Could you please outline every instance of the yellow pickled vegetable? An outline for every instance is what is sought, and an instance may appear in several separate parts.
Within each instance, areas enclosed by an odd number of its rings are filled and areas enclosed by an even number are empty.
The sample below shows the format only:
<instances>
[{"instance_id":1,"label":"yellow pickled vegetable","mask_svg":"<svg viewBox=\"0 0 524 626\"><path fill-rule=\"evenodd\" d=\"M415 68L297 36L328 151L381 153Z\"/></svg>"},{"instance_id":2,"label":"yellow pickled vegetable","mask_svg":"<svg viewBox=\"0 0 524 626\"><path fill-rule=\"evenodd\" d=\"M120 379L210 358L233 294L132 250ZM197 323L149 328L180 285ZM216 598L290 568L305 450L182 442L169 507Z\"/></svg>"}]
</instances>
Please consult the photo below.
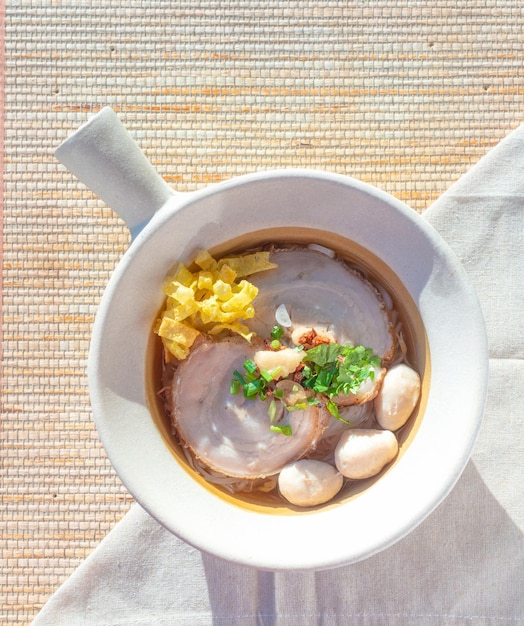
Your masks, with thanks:
<instances>
[{"instance_id":1,"label":"yellow pickled vegetable","mask_svg":"<svg viewBox=\"0 0 524 626\"><path fill-rule=\"evenodd\" d=\"M181 262L177 264L174 271L164 282L164 292L167 296L165 308L154 330L162 339L165 350L176 359L183 360L188 356L191 347L201 332L215 335L225 331L233 332L250 341L254 333L240 321L252 318L255 313L252 303L259 290L244 278L254 273L277 267L269 261L269 252L260 252L223 259L219 261L215 260L207 250L199 250L195 257L193 267L197 267L197 271L192 271Z\"/></svg>"},{"instance_id":2,"label":"yellow pickled vegetable","mask_svg":"<svg viewBox=\"0 0 524 626\"><path fill-rule=\"evenodd\" d=\"M235 272L237 278L242 278L258 272L276 268L278 266L269 260L270 253L265 251L248 254L235 257L223 258L218 262L218 266L226 265Z\"/></svg>"}]
</instances>

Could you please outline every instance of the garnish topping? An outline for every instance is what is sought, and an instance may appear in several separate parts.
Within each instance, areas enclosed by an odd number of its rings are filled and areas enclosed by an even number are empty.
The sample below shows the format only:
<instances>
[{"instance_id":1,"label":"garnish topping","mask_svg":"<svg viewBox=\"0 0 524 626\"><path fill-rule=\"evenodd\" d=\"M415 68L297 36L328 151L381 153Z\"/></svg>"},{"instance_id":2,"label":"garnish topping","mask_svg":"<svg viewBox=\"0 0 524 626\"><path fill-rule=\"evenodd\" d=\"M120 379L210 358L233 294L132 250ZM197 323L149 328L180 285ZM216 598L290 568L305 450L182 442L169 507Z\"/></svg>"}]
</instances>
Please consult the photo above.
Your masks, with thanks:
<instances>
[{"instance_id":1,"label":"garnish topping","mask_svg":"<svg viewBox=\"0 0 524 626\"><path fill-rule=\"evenodd\" d=\"M247 359L243 364L244 374L235 370L231 386L231 394L238 394L242 388L244 398L265 400L271 398L268 411L272 430L277 432L275 422L278 400L288 412L306 410L308 406L321 404L322 400L329 412L336 418L349 424L341 415L335 400L336 396L357 393L362 383L368 379L374 380L375 369L381 365L381 359L368 348L333 342L320 344L313 348L303 351L302 359L297 369L282 379L280 366L270 370L259 369L253 360ZM276 325L271 334L275 337L282 337L284 332ZM282 432L278 426L278 432Z\"/></svg>"},{"instance_id":2,"label":"garnish topping","mask_svg":"<svg viewBox=\"0 0 524 626\"><path fill-rule=\"evenodd\" d=\"M162 339L167 357L182 360L187 357L193 344L200 333L218 335L224 331L235 333L250 341L254 333L242 322L253 317L255 313L252 303L258 292L257 288L244 277L276 267L269 259L269 252L260 252L221 259L217 261L207 250L199 250L196 255L191 266L187 267L180 261L172 274L164 281L164 292L166 296L165 308L155 326L155 331Z\"/></svg>"},{"instance_id":3,"label":"garnish topping","mask_svg":"<svg viewBox=\"0 0 524 626\"><path fill-rule=\"evenodd\" d=\"M271 333L271 338L275 340L279 340L283 337L284 333L284 332L283 328L277 325L275 325L272 330Z\"/></svg>"},{"instance_id":4,"label":"garnish topping","mask_svg":"<svg viewBox=\"0 0 524 626\"><path fill-rule=\"evenodd\" d=\"M285 424L287 425L271 425L269 429L273 432L278 432L286 436L291 436L292 434L292 430L290 424Z\"/></svg>"},{"instance_id":5,"label":"garnish topping","mask_svg":"<svg viewBox=\"0 0 524 626\"><path fill-rule=\"evenodd\" d=\"M231 393L236 396L242 388L244 397L248 399L257 399L265 400L270 390L270 386L274 381L279 369L279 367L269 371L264 369L260 371L252 360L248 359L243 363L244 372L243 374L236 370L234 371L230 389Z\"/></svg>"},{"instance_id":6,"label":"garnish topping","mask_svg":"<svg viewBox=\"0 0 524 626\"><path fill-rule=\"evenodd\" d=\"M302 379L301 384L306 388L327 396L328 400L326 406L332 415L338 419L345 421L340 415L333 398L342 394L356 393L363 382L369 378L374 381L374 368L379 367L381 363L380 357L374 354L372 350L363 346L352 346L348 344L343 345L334 343L322 344L305 351L304 361L306 364L301 373Z\"/></svg>"},{"instance_id":7,"label":"garnish topping","mask_svg":"<svg viewBox=\"0 0 524 626\"><path fill-rule=\"evenodd\" d=\"M272 340L270 344L271 349L275 350L279 350L282 345L280 341L284 334L284 330L279 326L275 325L270 333Z\"/></svg>"}]
</instances>

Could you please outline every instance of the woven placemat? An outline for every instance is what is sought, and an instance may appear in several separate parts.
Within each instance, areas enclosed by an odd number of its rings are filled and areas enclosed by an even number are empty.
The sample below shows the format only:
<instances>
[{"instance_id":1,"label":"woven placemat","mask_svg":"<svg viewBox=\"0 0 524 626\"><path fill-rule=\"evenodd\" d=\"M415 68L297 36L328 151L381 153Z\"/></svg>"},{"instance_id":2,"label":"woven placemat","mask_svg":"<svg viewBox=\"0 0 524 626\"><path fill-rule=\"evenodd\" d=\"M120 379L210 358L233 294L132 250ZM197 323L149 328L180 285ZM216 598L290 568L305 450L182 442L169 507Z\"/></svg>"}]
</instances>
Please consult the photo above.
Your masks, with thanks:
<instances>
[{"instance_id":1,"label":"woven placemat","mask_svg":"<svg viewBox=\"0 0 524 626\"><path fill-rule=\"evenodd\" d=\"M2 624L28 624L46 600L128 510L132 500L111 468L92 425L86 378L86 363L91 327L102 291L130 239L121 221L55 161L52 149L93 112L108 104L114 107L162 175L179 191L188 191L249 171L285 167L314 167L348 174L372 183L402 199L420 213L499 140L524 120L524 89L522 69L524 6L520 0L438 0L427 5L414 0L361 1L139 0L117 3L102 0L8 0L5 10L5 148L4 153L1 493Z\"/></svg>"}]
</instances>

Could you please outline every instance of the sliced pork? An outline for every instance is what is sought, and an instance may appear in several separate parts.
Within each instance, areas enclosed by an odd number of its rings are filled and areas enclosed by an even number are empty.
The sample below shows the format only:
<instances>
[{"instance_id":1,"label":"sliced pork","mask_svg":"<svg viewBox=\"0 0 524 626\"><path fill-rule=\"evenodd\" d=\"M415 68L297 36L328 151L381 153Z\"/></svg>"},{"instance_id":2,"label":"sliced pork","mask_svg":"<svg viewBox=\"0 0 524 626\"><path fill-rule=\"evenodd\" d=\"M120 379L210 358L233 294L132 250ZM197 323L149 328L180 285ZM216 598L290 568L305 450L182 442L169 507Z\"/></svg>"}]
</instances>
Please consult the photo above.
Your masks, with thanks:
<instances>
[{"instance_id":1,"label":"sliced pork","mask_svg":"<svg viewBox=\"0 0 524 626\"><path fill-rule=\"evenodd\" d=\"M242 392L234 395L230 391L230 384L235 370L242 371L243 363L254 356L255 347L242 340L229 339L216 342L206 339L196 345L187 359L181 362L172 384L172 418L174 427L183 445L187 446L195 457L209 468L226 476L253 479L270 476L279 473L284 466L305 456L314 450L328 423L330 417L326 410L318 406L309 406L304 410L287 411L283 408L273 419L273 425L290 426L292 435L271 431L270 400L246 399Z\"/></svg>"}]
</instances>

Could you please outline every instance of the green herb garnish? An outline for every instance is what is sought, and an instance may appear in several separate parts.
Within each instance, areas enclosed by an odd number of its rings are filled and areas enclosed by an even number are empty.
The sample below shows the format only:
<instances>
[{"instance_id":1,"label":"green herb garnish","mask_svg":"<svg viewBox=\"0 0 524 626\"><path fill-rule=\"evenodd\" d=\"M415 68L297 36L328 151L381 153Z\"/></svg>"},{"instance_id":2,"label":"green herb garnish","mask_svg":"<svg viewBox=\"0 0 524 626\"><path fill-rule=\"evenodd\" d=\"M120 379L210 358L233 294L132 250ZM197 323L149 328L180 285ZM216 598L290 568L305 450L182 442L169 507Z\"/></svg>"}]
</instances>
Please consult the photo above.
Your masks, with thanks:
<instances>
[{"instance_id":1,"label":"green herb garnish","mask_svg":"<svg viewBox=\"0 0 524 626\"><path fill-rule=\"evenodd\" d=\"M241 385L240 381L236 378L233 378L231 381L230 388L230 392L232 395L236 395L239 393Z\"/></svg>"},{"instance_id":2,"label":"green herb garnish","mask_svg":"<svg viewBox=\"0 0 524 626\"><path fill-rule=\"evenodd\" d=\"M286 425L271 425L269 429L273 432L278 432L282 434L287 436L291 436L292 434L292 430L290 425Z\"/></svg>"},{"instance_id":3,"label":"green herb garnish","mask_svg":"<svg viewBox=\"0 0 524 626\"><path fill-rule=\"evenodd\" d=\"M357 392L362 383L369 378L374 380L374 368L380 366L381 360L372 350L361 346L342 345L337 343L319 345L306 351L304 361L306 365L302 371L302 385L306 388L311 389L315 392L327 396L328 400L326 407L333 416L342 421L347 422L340 415L337 405L333 402L333 398L341 394L345 395Z\"/></svg>"},{"instance_id":4,"label":"green herb garnish","mask_svg":"<svg viewBox=\"0 0 524 626\"><path fill-rule=\"evenodd\" d=\"M247 373L252 374L256 373L257 368L256 364L251 360L249 359L244 362L243 366Z\"/></svg>"},{"instance_id":5,"label":"green herb garnish","mask_svg":"<svg viewBox=\"0 0 524 626\"><path fill-rule=\"evenodd\" d=\"M296 371L300 372L301 386L314 392L303 402L284 406L288 412L306 410L308 406L320 404L323 396L328 411L336 418L348 424L350 423L340 415L338 407L334 400L337 396L357 393L363 382L368 379L374 380L375 368L381 366L381 359L370 349L360 346L343 345L334 342L320 345L305 351L301 369ZM277 414L277 400L284 402L284 391L275 387L275 380L280 368L259 371L253 360L249 359L243 363L243 374L235 370L230 386L230 394L238 394L241 389L245 398L265 400L271 398L268 410L272 431L291 436L291 426L273 424ZM272 331L273 344L280 346L280 339L284 333L282 328L275 326Z\"/></svg>"},{"instance_id":6,"label":"green herb garnish","mask_svg":"<svg viewBox=\"0 0 524 626\"><path fill-rule=\"evenodd\" d=\"M250 399L258 399L265 400L271 388L270 386L273 382L280 368L276 368L270 371L264 370L259 372L257 366L252 360L248 359L243 364L244 372L243 374L236 370L233 373L233 378L230 385L230 393L234 395L238 394L242 388L244 397Z\"/></svg>"},{"instance_id":7,"label":"green herb garnish","mask_svg":"<svg viewBox=\"0 0 524 626\"><path fill-rule=\"evenodd\" d=\"M275 325L272 330L271 333L271 338L275 340L278 340L282 338L284 334L284 329L277 325Z\"/></svg>"},{"instance_id":8,"label":"green herb garnish","mask_svg":"<svg viewBox=\"0 0 524 626\"><path fill-rule=\"evenodd\" d=\"M285 407L288 412L298 411L302 411L307 409L307 403L303 402L304 403L297 403L293 405L286 405Z\"/></svg>"}]
</instances>

